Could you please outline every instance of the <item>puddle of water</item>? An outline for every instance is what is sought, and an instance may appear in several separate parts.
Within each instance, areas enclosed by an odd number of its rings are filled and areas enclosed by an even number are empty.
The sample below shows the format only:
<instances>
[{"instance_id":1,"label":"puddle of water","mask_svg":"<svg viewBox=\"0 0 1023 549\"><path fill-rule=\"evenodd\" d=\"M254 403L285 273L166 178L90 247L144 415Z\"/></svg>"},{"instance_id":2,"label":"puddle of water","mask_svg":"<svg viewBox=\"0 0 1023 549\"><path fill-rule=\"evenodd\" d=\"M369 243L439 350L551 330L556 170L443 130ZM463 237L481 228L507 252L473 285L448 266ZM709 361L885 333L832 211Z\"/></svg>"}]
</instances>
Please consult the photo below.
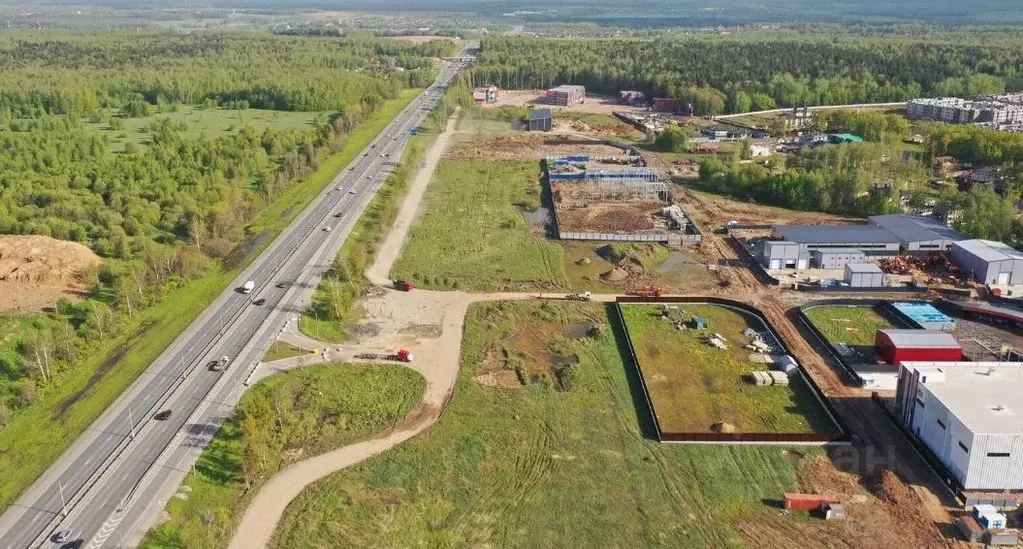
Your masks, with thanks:
<instances>
[{"instance_id":1,"label":"puddle of water","mask_svg":"<svg viewBox=\"0 0 1023 549\"><path fill-rule=\"evenodd\" d=\"M574 354L568 355L561 355L550 353L549 355L549 359L552 365L556 367L561 366L568 366L578 364L579 360L578 356Z\"/></svg>"},{"instance_id":2,"label":"puddle of water","mask_svg":"<svg viewBox=\"0 0 1023 549\"><path fill-rule=\"evenodd\" d=\"M584 322L569 324L564 327L564 333L567 338L573 340L583 339L588 337L590 332L596 325L591 321L586 321Z\"/></svg>"},{"instance_id":3,"label":"puddle of water","mask_svg":"<svg viewBox=\"0 0 1023 549\"><path fill-rule=\"evenodd\" d=\"M553 224L553 218L549 209L545 206L539 206L536 210L528 211L523 210L522 213L526 220L530 222L540 223L546 226Z\"/></svg>"}]
</instances>

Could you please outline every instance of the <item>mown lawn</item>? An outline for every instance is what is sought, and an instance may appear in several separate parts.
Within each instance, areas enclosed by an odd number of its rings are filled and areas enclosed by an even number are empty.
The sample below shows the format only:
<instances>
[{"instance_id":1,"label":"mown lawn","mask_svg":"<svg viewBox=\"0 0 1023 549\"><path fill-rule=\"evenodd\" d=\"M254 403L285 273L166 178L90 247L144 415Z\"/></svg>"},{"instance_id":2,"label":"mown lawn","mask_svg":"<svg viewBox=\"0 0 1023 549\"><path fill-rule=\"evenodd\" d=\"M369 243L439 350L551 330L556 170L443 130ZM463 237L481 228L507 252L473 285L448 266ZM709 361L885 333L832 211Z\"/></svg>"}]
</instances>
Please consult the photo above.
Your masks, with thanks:
<instances>
[{"instance_id":1,"label":"mown lawn","mask_svg":"<svg viewBox=\"0 0 1023 549\"><path fill-rule=\"evenodd\" d=\"M539 236L531 235L523 211L534 211L540 204L539 167L533 162L509 161L478 162L445 160L440 163L425 197L420 216L411 230L401 255L392 270L392 278L413 280L421 287L432 289L456 289L489 290L524 288L561 288L566 284L561 247Z\"/></svg>"},{"instance_id":2,"label":"mown lawn","mask_svg":"<svg viewBox=\"0 0 1023 549\"><path fill-rule=\"evenodd\" d=\"M302 493L288 508L271 545L281 548L316 547L751 547L731 526L742 521L777 520L777 509L764 504L794 487L795 460L785 459L782 448L661 444L651 439L651 427L633 367L622 362L622 334L608 322L607 309L599 304L484 303L470 308L464 335L460 377L451 404L433 428L383 454L325 478ZM487 388L472 378L500 367L502 349L517 355L513 334L531 331L530 324L571 323L595 319L603 328L594 336L569 341L555 334L547 344L578 355L570 391L542 382L507 388Z\"/></svg>"},{"instance_id":3,"label":"mown lawn","mask_svg":"<svg viewBox=\"0 0 1023 549\"><path fill-rule=\"evenodd\" d=\"M348 144L339 152L329 157L313 175L296 182L273 203L264 208L247 227L248 238L229 267L214 268L202 277L170 293L159 303L137 316L133 324L125 328L125 335L115 338L94 354L95 358L77 365L75 371L57 388L44 394L35 404L11 417L0 431L0 468L4 473L0 478L0 511L8 507L159 355L318 194L344 166L354 158L420 90L407 90L397 99L384 103L372 117L349 136Z\"/></svg>"},{"instance_id":4,"label":"mown lawn","mask_svg":"<svg viewBox=\"0 0 1023 549\"><path fill-rule=\"evenodd\" d=\"M742 347L751 340L741 332L748 327L763 332L766 328L758 319L725 307L684 303L672 317L676 319L700 316L709 319L708 329L678 329L674 322L662 319L660 305L622 305L621 310L635 350L660 428L664 432L710 432L716 424L727 424L744 433L836 433L837 429L802 378L794 375L789 386L755 386L745 379L751 372L769 370L769 365L750 361L751 351ZM719 333L727 342L727 349L716 349L703 339L710 333Z\"/></svg>"},{"instance_id":5,"label":"mown lawn","mask_svg":"<svg viewBox=\"0 0 1023 549\"><path fill-rule=\"evenodd\" d=\"M883 313L879 307L867 305L863 306L816 306L805 311L806 316L825 337L839 352L845 351L843 344L851 349L859 359L865 362L874 362L878 357L875 347L876 332L881 329L902 328L901 322L898 326L893 318Z\"/></svg>"},{"instance_id":6,"label":"mown lawn","mask_svg":"<svg viewBox=\"0 0 1023 549\"><path fill-rule=\"evenodd\" d=\"M184 485L166 507L171 519L149 531L140 546L150 548L186 547L190 549L222 548L227 546L241 512L263 484L279 470L290 464L373 436L397 424L420 402L426 386L425 378L413 370L395 365L327 364L287 372L264 380L245 393L233 418L223 425L200 458L193 472L187 476Z\"/></svg>"}]
</instances>

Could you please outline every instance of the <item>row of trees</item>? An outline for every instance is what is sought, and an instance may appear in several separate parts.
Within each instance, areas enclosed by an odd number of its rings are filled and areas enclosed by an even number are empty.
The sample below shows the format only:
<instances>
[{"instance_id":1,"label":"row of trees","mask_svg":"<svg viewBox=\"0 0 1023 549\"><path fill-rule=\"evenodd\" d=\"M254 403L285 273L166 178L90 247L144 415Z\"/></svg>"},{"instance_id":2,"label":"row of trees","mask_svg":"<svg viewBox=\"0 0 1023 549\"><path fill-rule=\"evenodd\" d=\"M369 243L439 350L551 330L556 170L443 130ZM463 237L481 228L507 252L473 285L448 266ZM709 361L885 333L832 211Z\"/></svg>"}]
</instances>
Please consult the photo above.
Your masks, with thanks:
<instances>
[{"instance_id":1,"label":"row of trees","mask_svg":"<svg viewBox=\"0 0 1023 549\"><path fill-rule=\"evenodd\" d=\"M991 43L985 46L923 41L916 42L879 37L824 41L803 36L796 39L691 38L663 39L540 40L511 37L493 37L483 40L479 61L471 71L474 83L493 83L512 89L545 88L564 83L582 84L591 92L614 94L623 89L639 89L653 96L681 98L693 104L698 115L749 111L791 106L903 101L927 95L963 95L1001 92L1005 87L1005 76L1023 73L1023 60L1014 44Z\"/></svg>"}]
</instances>

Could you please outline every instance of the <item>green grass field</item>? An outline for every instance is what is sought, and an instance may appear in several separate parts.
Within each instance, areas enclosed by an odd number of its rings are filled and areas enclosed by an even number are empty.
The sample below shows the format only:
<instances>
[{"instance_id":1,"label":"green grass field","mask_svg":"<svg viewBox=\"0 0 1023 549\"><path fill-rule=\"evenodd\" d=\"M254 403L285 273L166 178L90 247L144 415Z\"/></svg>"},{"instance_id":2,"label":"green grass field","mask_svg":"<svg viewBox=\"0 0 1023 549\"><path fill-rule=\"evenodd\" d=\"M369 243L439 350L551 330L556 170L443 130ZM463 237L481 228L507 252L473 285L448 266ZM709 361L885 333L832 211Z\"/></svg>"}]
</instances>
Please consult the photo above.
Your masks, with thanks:
<instances>
[{"instance_id":1,"label":"green grass field","mask_svg":"<svg viewBox=\"0 0 1023 549\"><path fill-rule=\"evenodd\" d=\"M777 509L764 503L793 488L798 461L786 458L782 448L661 444L651 439L652 430L633 365L623 364L622 335L609 325L606 307L597 304L484 303L470 308L465 331L460 375L452 402L434 427L390 451L325 478L302 493L287 509L272 545L279 548L318 547L662 547L720 548L757 547L756 540L745 539L734 527L746 521L780 524ZM572 390L564 391L542 382L511 388L483 388L473 377L502 366L493 363L502 348L517 354L511 337L535 324L571 323L594 319L605 328L595 337L567 341L556 335L559 346L578 355ZM808 449L810 458L821 451Z\"/></svg>"},{"instance_id":2,"label":"green grass field","mask_svg":"<svg viewBox=\"0 0 1023 549\"><path fill-rule=\"evenodd\" d=\"M347 146L327 159L313 175L296 182L273 203L264 208L247 227L247 241L239 247L239 258L229 267L213 269L204 276L170 293L159 303L137 316L134 323L125 329L125 335L114 339L96 352L93 359L79 364L72 375L58 387L42 396L35 404L12 417L0 432L0 469L6 473L0 477L0 509L5 509L85 430L234 279L318 194L344 166L356 156L420 90L407 90L397 99L386 102L374 115L351 134Z\"/></svg>"},{"instance_id":3,"label":"green grass field","mask_svg":"<svg viewBox=\"0 0 1023 549\"><path fill-rule=\"evenodd\" d=\"M769 365L751 362L750 352L742 346L751 340L741 332L748 327L764 332L765 326L756 318L721 306L684 303L672 316L676 319L704 316L709 322L708 330L678 329L674 323L662 319L659 305L622 305L621 310L635 350L660 428L664 432L711 432L712 426L721 422L734 426L739 433L837 433L837 428L801 377L793 377L790 387L756 386L744 379L750 372L767 370ZM720 333L728 342L725 350L713 347L702 339L709 333Z\"/></svg>"},{"instance_id":4,"label":"green grass field","mask_svg":"<svg viewBox=\"0 0 1023 549\"><path fill-rule=\"evenodd\" d=\"M851 348L855 354L848 358L857 358L864 363L874 363L878 358L874 345L877 330L904 327L889 315L883 313L879 307L869 306L843 306L820 306L811 308L805 311L806 316L825 337L832 346L841 351L837 346L843 344Z\"/></svg>"},{"instance_id":5,"label":"green grass field","mask_svg":"<svg viewBox=\"0 0 1023 549\"><path fill-rule=\"evenodd\" d=\"M401 255L392 270L392 278L414 280L423 288L490 290L522 288L556 288L566 286L561 246L530 234L522 210L534 211L539 205L539 169L534 162L500 161L491 162L441 161L426 195L422 213L413 227Z\"/></svg>"},{"instance_id":6,"label":"green grass field","mask_svg":"<svg viewBox=\"0 0 1023 549\"><path fill-rule=\"evenodd\" d=\"M373 436L397 424L420 402L426 387L425 379L412 369L391 365L325 364L288 372L264 379L244 394L235 417L223 425L200 458L193 472L186 477L184 487L166 507L171 519L149 531L141 546L149 548L186 547L190 549L214 549L226 547L242 510L265 482L287 465Z\"/></svg>"},{"instance_id":7,"label":"green grass field","mask_svg":"<svg viewBox=\"0 0 1023 549\"><path fill-rule=\"evenodd\" d=\"M263 362L270 362L307 354L311 352L282 341L274 341L268 349L267 352L263 358Z\"/></svg>"},{"instance_id":8,"label":"green grass field","mask_svg":"<svg viewBox=\"0 0 1023 549\"><path fill-rule=\"evenodd\" d=\"M108 151L113 152L123 151L125 143L131 143L142 148L150 142L152 136L147 127L155 120L165 118L177 124L184 124L186 129L180 132L183 138L193 140L204 138L211 139L224 135L235 133L243 126L249 126L261 133L266 129L307 131L312 129L312 122L316 116L327 117L331 112L300 112L253 109L240 110L214 109L202 109L191 106L183 106L178 112L158 113L148 117L118 119L124 127L114 130L108 122L96 123L85 123L85 127L90 127L98 131L109 139Z\"/></svg>"}]
</instances>

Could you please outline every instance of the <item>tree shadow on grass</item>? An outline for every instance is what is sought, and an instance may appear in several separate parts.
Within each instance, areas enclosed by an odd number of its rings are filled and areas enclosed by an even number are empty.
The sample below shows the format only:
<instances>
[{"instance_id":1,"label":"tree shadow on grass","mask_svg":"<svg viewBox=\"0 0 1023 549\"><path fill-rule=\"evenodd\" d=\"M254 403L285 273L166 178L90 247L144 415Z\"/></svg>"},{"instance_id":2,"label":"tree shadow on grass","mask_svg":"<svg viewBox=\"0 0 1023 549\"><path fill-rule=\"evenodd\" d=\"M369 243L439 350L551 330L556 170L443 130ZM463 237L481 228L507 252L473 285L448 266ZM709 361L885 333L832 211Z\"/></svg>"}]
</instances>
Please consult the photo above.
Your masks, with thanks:
<instances>
[{"instance_id":1,"label":"tree shadow on grass","mask_svg":"<svg viewBox=\"0 0 1023 549\"><path fill-rule=\"evenodd\" d=\"M640 379L638 369L632 358L629 348L623 322L620 316L615 303L606 303L605 310L614 339L625 370L625 376L627 380L641 434L645 438L651 440L659 440L657 436L654 421L647 403L647 398Z\"/></svg>"}]
</instances>

